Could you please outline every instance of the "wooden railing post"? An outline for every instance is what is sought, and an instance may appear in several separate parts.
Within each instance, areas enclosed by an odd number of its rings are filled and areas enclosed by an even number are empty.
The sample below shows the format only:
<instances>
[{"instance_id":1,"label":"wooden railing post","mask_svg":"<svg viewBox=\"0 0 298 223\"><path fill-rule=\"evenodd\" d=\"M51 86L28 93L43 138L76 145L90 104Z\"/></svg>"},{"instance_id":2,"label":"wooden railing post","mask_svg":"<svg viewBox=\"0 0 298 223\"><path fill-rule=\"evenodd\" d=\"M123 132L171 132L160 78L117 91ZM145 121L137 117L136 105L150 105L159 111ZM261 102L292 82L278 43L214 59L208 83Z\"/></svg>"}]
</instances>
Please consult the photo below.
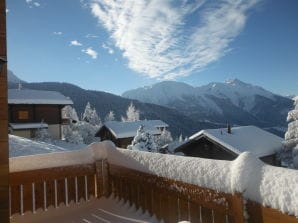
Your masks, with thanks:
<instances>
[{"instance_id":1,"label":"wooden railing post","mask_svg":"<svg viewBox=\"0 0 298 223\"><path fill-rule=\"evenodd\" d=\"M240 223L244 223L245 222L244 213L244 207L243 198L241 193L235 193L232 198L232 210L234 218L234 222Z\"/></svg>"},{"instance_id":2,"label":"wooden railing post","mask_svg":"<svg viewBox=\"0 0 298 223\"><path fill-rule=\"evenodd\" d=\"M109 185L109 180L108 167L108 163L106 159L104 160L97 160L95 163L96 172L97 186L97 198L99 198L102 196L108 197L111 193L111 189Z\"/></svg>"}]
</instances>

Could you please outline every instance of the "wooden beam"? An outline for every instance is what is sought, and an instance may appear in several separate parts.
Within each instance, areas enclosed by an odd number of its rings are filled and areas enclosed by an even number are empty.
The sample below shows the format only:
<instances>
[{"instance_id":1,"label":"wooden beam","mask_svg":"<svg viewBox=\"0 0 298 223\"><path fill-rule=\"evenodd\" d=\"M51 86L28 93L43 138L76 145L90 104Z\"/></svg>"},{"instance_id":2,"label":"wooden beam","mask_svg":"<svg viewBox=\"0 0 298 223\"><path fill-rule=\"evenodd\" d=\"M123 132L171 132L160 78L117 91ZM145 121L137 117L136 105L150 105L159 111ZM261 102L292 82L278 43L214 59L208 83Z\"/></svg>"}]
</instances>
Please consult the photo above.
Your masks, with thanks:
<instances>
[{"instance_id":1,"label":"wooden beam","mask_svg":"<svg viewBox=\"0 0 298 223\"><path fill-rule=\"evenodd\" d=\"M8 118L7 95L7 67L5 63L0 72L0 102L1 106L0 119L0 140L1 144L0 151L0 216L1 222L5 223L9 222L9 180L9 165L8 134ZM0 57L4 59L8 58L7 57L6 40L6 7L5 0L0 0Z\"/></svg>"}]
</instances>

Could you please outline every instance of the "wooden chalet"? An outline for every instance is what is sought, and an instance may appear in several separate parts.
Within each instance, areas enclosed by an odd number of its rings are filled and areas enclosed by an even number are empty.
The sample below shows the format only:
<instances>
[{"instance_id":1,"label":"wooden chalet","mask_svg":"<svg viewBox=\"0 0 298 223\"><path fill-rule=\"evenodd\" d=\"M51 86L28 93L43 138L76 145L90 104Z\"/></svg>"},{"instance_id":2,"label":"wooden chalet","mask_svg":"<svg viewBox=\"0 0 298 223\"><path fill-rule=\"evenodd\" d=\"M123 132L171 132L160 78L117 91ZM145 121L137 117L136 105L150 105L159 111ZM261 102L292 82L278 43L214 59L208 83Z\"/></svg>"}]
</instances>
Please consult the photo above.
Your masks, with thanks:
<instances>
[{"instance_id":1,"label":"wooden chalet","mask_svg":"<svg viewBox=\"0 0 298 223\"><path fill-rule=\"evenodd\" d=\"M111 121L105 122L103 126L100 128L96 134L96 136L101 138L101 141L107 140L111 140L116 146L121 148L125 148L129 145L130 145L134 137L135 137L140 126L143 125L145 130L152 134L153 135L160 135L163 130L167 128L168 128L168 124L160 120L141 120L139 121L127 122Z\"/></svg>"},{"instance_id":2,"label":"wooden chalet","mask_svg":"<svg viewBox=\"0 0 298 223\"><path fill-rule=\"evenodd\" d=\"M14 135L21 136L27 138L31 138L35 137L36 131L41 128L47 128L52 137L57 139L61 139L61 132L62 124L66 124L65 120L63 123L62 110L64 106L73 104L72 100L58 92L52 91L46 91L23 89L8 89L8 107L9 125L10 133Z\"/></svg>"},{"instance_id":3,"label":"wooden chalet","mask_svg":"<svg viewBox=\"0 0 298 223\"><path fill-rule=\"evenodd\" d=\"M283 139L273 134L254 126L242 126L240 127L236 127L224 129L209 129L200 131L189 138L189 140L178 146L174 151L175 153L182 152L187 156L198 157L222 160L234 160L241 152L250 152L266 163L273 165L280 165L276 158L276 152L282 148L282 143Z\"/></svg>"}]
</instances>

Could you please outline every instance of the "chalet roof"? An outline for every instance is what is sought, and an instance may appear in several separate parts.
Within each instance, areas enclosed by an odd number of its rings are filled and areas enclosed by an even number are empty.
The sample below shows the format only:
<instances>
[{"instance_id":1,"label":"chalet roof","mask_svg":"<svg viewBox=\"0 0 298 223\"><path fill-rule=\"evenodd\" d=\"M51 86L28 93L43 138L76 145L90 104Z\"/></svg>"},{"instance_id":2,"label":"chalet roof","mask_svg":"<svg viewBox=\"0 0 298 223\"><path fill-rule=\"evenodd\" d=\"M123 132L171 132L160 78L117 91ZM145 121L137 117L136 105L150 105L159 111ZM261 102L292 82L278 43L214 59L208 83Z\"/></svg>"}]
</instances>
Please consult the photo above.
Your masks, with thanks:
<instances>
[{"instance_id":1,"label":"chalet roof","mask_svg":"<svg viewBox=\"0 0 298 223\"><path fill-rule=\"evenodd\" d=\"M168 127L168 124L160 120L139 120L141 121L123 122L115 121L111 121L105 122L103 126L106 126L116 138L125 138L134 137L137 133L137 131L141 125L143 125L145 130L154 135L161 134L161 132L158 128L164 127Z\"/></svg>"},{"instance_id":2,"label":"chalet roof","mask_svg":"<svg viewBox=\"0 0 298 223\"><path fill-rule=\"evenodd\" d=\"M274 154L278 150L282 148L283 138L277 136L271 133L261 129L255 126L242 126L240 127L235 127L231 128L231 134L227 133L226 129L212 129L202 130L196 134L192 135L186 143L190 143L204 136L216 142L224 147L229 150L237 154L247 151L253 154L258 157L262 157Z\"/></svg>"},{"instance_id":3,"label":"chalet roof","mask_svg":"<svg viewBox=\"0 0 298 223\"><path fill-rule=\"evenodd\" d=\"M72 100L69 98L63 95L59 92L53 91L33 90L27 89L9 89L8 92L8 104L45 104L50 105L48 104L59 105L69 105L73 104Z\"/></svg>"},{"instance_id":4,"label":"chalet roof","mask_svg":"<svg viewBox=\"0 0 298 223\"><path fill-rule=\"evenodd\" d=\"M44 123L9 123L9 126L14 130L29 129L35 129L44 128L48 128L48 124Z\"/></svg>"}]
</instances>

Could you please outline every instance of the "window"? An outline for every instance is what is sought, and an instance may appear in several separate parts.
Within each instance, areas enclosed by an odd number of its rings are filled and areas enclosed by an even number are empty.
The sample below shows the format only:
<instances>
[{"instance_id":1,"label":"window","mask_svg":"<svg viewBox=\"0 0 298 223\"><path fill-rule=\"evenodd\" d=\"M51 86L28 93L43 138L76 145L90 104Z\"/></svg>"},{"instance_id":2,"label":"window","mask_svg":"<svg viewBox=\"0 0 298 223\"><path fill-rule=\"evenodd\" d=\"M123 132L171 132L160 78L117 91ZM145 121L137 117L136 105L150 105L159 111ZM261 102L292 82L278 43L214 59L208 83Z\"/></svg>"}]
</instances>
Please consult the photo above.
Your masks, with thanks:
<instances>
[{"instance_id":1,"label":"window","mask_svg":"<svg viewBox=\"0 0 298 223\"><path fill-rule=\"evenodd\" d=\"M29 119L29 112L27 111L18 111L18 119L21 120L25 120Z\"/></svg>"}]
</instances>

